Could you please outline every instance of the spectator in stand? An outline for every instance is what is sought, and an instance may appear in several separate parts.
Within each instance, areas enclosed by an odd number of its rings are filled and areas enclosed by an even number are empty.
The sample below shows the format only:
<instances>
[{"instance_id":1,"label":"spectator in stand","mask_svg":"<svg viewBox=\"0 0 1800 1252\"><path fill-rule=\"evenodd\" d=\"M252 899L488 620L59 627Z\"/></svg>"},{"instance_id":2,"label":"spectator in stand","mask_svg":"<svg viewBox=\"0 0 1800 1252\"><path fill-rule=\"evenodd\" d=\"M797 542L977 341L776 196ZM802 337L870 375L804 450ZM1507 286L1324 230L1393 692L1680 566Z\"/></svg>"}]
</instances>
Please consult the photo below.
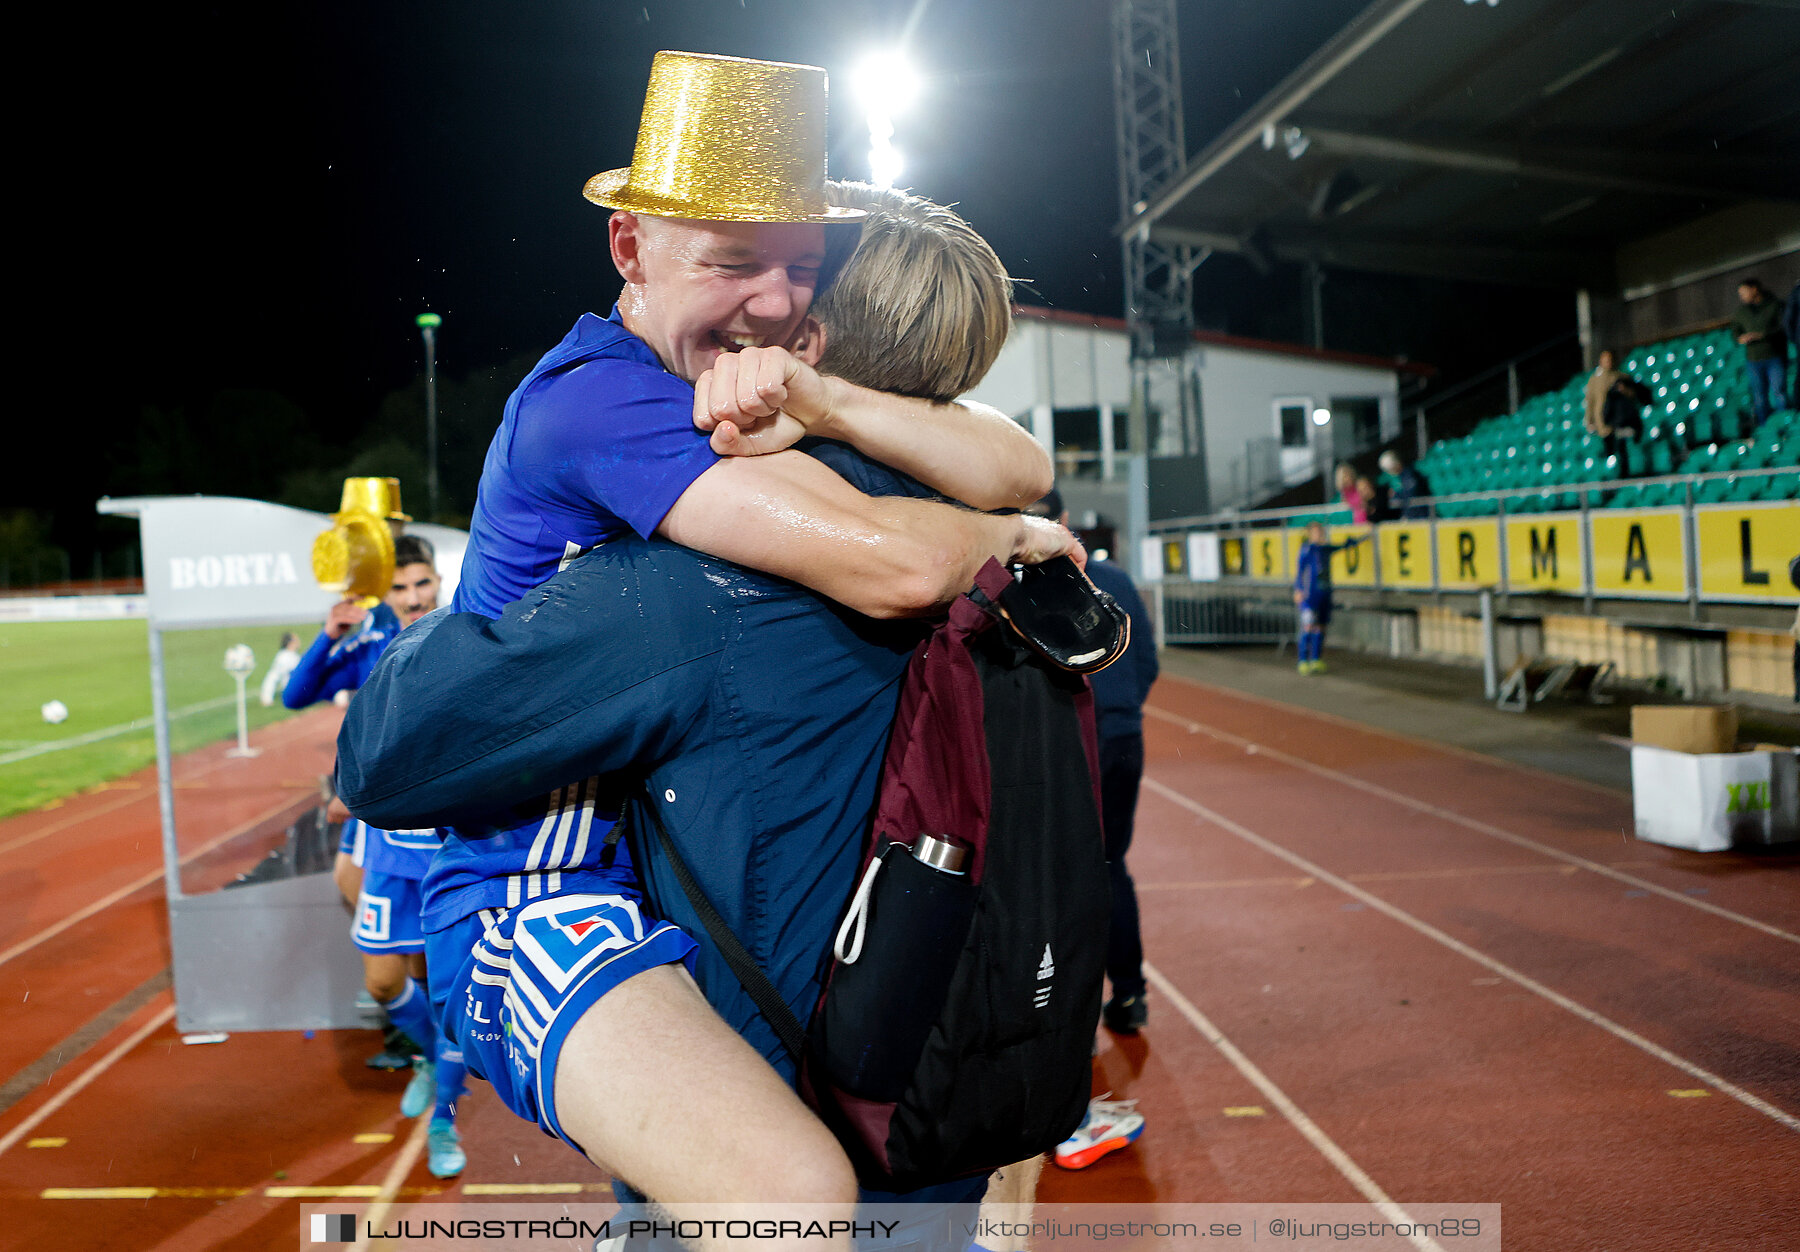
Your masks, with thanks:
<instances>
[{"instance_id":1,"label":"spectator in stand","mask_svg":"<svg viewBox=\"0 0 1800 1252\"><path fill-rule=\"evenodd\" d=\"M1365 478L1359 478L1350 462L1340 462L1336 468L1335 483L1341 503L1350 510L1352 521L1359 525L1367 525L1370 520L1369 512L1372 501L1373 491Z\"/></svg>"},{"instance_id":2,"label":"spectator in stand","mask_svg":"<svg viewBox=\"0 0 1800 1252\"><path fill-rule=\"evenodd\" d=\"M1800 346L1800 280L1797 280L1794 287L1786 301L1782 319L1782 326L1785 337L1790 345ZM1787 393L1791 402L1800 391L1800 369L1797 368L1793 383Z\"/></svg>"},{"instance_id":3,"label":"spectator in stand","mask_svg":"<svg viewBox=\"0 0 1800 1252\"><path fill-rule=\"evenodd\" d=\"M1783 303L1772 295L1758 278L1745 278L1736 289L1741 305L1727 324L1735 340L1744 347L1754 418L1760 424L1770 413L1787 408L1786 371L1788 338L1783 328Z\"/></svg>"},{"instance_id":4,"label":"spectator in stand","mask_svg":"<svg viewBox=\"0 0 1800 1252\"><path fill-rule=\"evenodd\" d=\"M1414 466L1405 465L1394 450L1381 453L1379 463L1382 473L1377 485L1375 521L1420 518L1428 515L1428 507L1413 502L1431 496L1431 484Z\"/></svg>"},{"instance_id":5,"label":"spectator in stand","mask_svg":"<svg viewBox=\"0 0 1800 1252\"><path fill-rule=\"evenodd\" d=\"M1617 368L1617 354L1609 347L1598 352L1595 368L1586 384L1584 394L1584 427L1605 440L1608 454L1617 457L1623 473L1626 465L1625 442L1640 436L1642 428L1641 408L1650 398L1650 389Z\"/></svg>"},{"instance_id":6,"label":"spectator in stand","mask_svg":"<svg viewBox=\"0 0 1800 1252\"><path fill-rule=\"evenodd\" d=\"M291 674L301 657L298 645L298 635L293 632L287 632L282 637L280 646L261 685L259 694L261 706L272 707L277 697L284 692Z\"/></svg>"}]
</instances>

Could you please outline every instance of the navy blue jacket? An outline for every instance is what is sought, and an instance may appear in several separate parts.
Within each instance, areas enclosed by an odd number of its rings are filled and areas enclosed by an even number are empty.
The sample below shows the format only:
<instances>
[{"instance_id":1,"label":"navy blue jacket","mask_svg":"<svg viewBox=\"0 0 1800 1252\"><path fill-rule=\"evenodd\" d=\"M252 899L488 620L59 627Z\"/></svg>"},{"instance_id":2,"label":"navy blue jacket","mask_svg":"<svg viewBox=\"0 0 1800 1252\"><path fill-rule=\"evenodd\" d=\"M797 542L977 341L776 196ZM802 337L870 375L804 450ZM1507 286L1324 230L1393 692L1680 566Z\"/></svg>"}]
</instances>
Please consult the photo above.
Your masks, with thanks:
<instances>
[{"instance_id":1,"label":"navy blue jacket","mask_svg":"<svg viewBox=\"0 0 1800 1252\"><path fill-rule=\"evenodd\" d=\"M876 623L794 585L660 541L627 536L588 553L495 619L443 612L424 619L398 637L349 709L337 745L339 794L356 814L377 825L399 827L492 824L497 806L533 801L554 787L617 771L647 772L649 792L702 888L803 1021L811 1013L834 926L851 892L907 660L924 631L912 623ZM662 913L700 941L697 980L720 1015L790 1080L791 1060L705 935L659 849L651 845L638 860L639 872ZM923 491L866 461L850 481L875 494ZM478 838L439 856L483 856ZM513 852L495 847L493 871Z\"/></svg>"},{"instance_id":2,"label":"navy blue jacket","mask_svg":"<svg viewBox=\"0 0 1800 1252\"><path fill-rule=\"evenodd\" d=\"M1125 569L1107 560L1091 560L1087 567L1088 576L1095 585L1112 595L1131 618L1131 639L1126 655L1090 678L1095 701L1098 735L1102 740L1141 733L1143 705L1159 672L1154 622Z\"/></svg>"}]
</instances>

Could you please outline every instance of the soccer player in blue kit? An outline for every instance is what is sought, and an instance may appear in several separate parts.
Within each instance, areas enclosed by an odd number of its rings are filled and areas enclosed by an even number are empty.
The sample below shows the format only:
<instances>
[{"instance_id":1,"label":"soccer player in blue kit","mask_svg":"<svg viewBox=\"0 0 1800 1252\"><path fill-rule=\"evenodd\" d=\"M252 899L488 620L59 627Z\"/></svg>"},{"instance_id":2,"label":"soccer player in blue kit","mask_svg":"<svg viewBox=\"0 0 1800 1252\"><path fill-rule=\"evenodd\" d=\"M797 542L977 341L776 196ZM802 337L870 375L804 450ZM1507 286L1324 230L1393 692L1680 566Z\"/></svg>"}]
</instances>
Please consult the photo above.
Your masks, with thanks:
<instances>
[{"instance_id":1,"label":"soccer player in blue kit","mask_svg":"<svg viewBox=\"0 0 1800 1252\"><path fill-rule=\"evenodd\" d=\"M402 1097L401 1114L410 1118L432 1110L428 1133L428 1167L439 1178L461 1173L467 1161L455 1125L455 1104L465 1090L462 1051L441 1039L427 993L421 886L440 841L436 828L383 830L336 811L346 820L334 876L347 899L354 896L351 938L363 956L366 988L397 1026L425 1050ZM395 540L395 568L389 593L370 610L348 599L332 606L323 630L293 670L282 697L287 707L297 709L361 688L377 661L403 630L437 607L439 581L430 544L418 536L402 535Z\"/></svg>"},{"instance_id":2,"label":"soccer player in blue kit","mask_svg":"<svg viewBox=\"0 0 1800 1252\"><path fill-rule=\"evenodd\" d=\"M1331 545L1327 529L1323 523L1313 522L1306 527L1306 537L1297 556L1293 595L1299 616L1298 657L1297 672L1307 675L1323 673L1326 667L1322 657L1325 635L1332 614L1332 586L1330 564L1333 554L1371 540L1373 532L1352 538L1341 544Z\"/></svg>"}]
</instances>

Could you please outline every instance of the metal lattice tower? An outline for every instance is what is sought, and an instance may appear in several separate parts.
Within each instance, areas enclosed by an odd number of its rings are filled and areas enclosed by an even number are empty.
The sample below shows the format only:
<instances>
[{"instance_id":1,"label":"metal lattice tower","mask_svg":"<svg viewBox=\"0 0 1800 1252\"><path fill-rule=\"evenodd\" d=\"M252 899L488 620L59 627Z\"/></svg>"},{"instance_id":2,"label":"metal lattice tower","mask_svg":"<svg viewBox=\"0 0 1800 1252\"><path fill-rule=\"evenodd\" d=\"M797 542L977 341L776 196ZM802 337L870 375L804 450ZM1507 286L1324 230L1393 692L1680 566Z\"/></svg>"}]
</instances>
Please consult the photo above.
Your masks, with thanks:
<instances>
[{"instance_id":1,"label":"metal lattice tower","mask_svg":"<svg viewBox=\"0 0 1800 1252\"><path fill-rule=\"evenodd\" d=\"M1113 17L1116 124L1121 220L1130 220L1182 171L1186 160L1175 0L1116 0ZM1194 326L1192 273L1207 255L1189 246L1170 246L1151 241L1147 227L1128 232L1123 241L1126 318L1132 330L1134 356L1159 356L1158 346L1185 343Z\"/></svg>"}]
</instances>

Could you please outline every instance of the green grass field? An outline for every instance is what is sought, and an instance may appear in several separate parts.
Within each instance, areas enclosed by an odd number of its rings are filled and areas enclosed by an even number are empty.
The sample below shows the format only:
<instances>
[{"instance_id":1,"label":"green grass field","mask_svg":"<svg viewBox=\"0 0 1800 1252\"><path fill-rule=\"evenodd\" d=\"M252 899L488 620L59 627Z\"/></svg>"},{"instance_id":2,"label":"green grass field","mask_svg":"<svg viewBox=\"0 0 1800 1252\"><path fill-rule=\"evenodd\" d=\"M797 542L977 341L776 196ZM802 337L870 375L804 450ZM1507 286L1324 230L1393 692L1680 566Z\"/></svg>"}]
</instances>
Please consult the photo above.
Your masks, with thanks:
<instances>
[{"instance_id":1,"label":"green grass field","mask_svg":"<svg viewBox=\"0 0 1800 1252\"><path fill-rule=\"evenodd\" d=\"M154 762L153 730L147 725L80 745L9 761L15 753L39 744L78 737L148 718L151 712L147 625L141 620L52 623L11 623L0 625L0 816L28 810L136 770ZM163 635L169 699L172 747L177 754L236 734L235 683L221 666L226 647L241 642L253 647L258 665L250 680L249 722L252 729L292 715L284 707L261 708L256 690L285 629L292 629L307 643L317 634L318 622L300 624L168 632ZM54 726L41 719L42 704L59 699L70 709L67 721Z\"/></svg>"}]
</instances>

